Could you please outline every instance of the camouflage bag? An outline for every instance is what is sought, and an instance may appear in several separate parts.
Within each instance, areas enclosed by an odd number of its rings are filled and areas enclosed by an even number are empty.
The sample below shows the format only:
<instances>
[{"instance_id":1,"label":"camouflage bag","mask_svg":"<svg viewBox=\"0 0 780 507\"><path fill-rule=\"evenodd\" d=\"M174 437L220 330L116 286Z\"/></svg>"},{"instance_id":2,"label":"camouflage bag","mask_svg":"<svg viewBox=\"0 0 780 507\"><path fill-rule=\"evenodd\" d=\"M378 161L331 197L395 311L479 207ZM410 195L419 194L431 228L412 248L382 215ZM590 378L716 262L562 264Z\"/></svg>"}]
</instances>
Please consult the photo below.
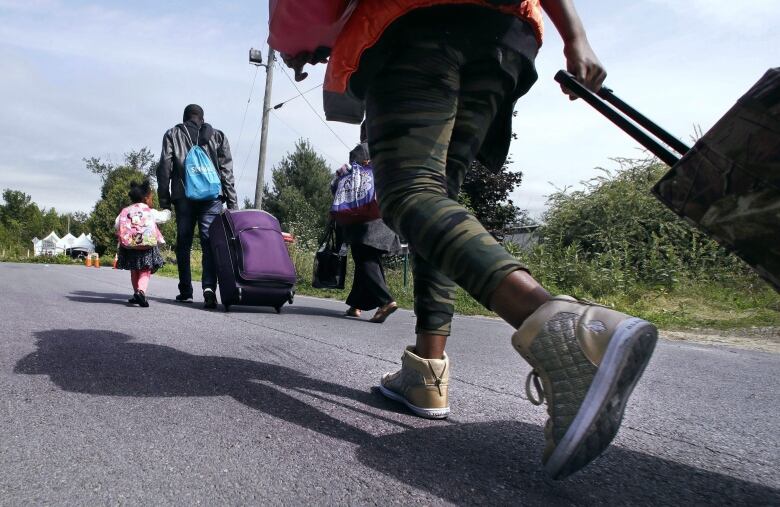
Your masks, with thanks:
<instances>
[{"instance_id":1,"label":"camouflage bag","mask_svg":"<svg viewBox=\"0 0 780 507\"><path fill-rule=\"evenodd\" d=\"M604 87L596 96L580 85L569 75L556 74L556 79L597 109L661 159L672 167L653 188L654 195L677 214L698 227L723 246L739 256L780 292L780 67L769 70L691 149L632 108ZM609 103L683 156L679 158L604 102Z\"/></svg>"}]
</instances>

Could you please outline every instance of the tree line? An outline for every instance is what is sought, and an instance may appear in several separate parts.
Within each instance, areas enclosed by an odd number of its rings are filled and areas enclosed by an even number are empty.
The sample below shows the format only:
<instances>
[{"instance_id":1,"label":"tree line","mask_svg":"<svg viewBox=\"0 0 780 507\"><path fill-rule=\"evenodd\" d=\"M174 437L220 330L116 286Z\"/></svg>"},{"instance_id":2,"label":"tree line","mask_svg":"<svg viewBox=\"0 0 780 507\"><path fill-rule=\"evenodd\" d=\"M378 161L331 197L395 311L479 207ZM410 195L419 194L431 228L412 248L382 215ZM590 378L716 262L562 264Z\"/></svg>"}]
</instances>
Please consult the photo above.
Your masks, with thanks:
<instances>
[{"instance_id":1,"label":"tree line","mask_svg":"<svg viewBox=\"0 0 780 507\"><path fill-rule=\"evenodd\" d=\"M61 236L69 230L75 237L89 232L88 221L90 216L85 212L61 213L54 208L41 207L32 201L32 197L21 191L10 189L5 189L2 194L3 202L0 206L0 249L7 251L13 251L18 255L24 254L28 250L32 250L32 239L36 237L42 239L54 230Z\"/></svg>"},{"instance_id":2,"label":"tree line","mask_svg":"<svg viewBox=\"0 0 780 507\"><path fill-rule=\"evenodd\" d=\"M114 220L119 211L130 203L127 193L131 182L149 178L154 184L158 162L154 153L146 147L124 153L122 162L117 164L95 157L83 158L87 172L100 176L101 190L99 199L89 213L82 212L62 214L53 209L42 208L33 202L31 196L17 190L6 189L3 194L4 204L0 206L0 243L26 251L33 237L43 237L53 230L62 236L66 231L69 217L71 234L91 233L99 253L113 253L116 247ZM332 196L329 187L335 172L307 139L299 139L292 150L272 169L271 184L264 187L264 209L278 218L284 230L295 234L301 247L313 248L327 226ZM499 172L491 172L476 162L465 181L459 198L490 230L499 231L523 218L523 212L510 201L508 196L521 182L522 174L510 172L507 164ZM161 227L169 247L174 246L176 240L175 221L172 220ZM252 202L245 198L244 208L254 207ZM345 152L345 162L349 159Z\"/></svg>"}]
</instances>

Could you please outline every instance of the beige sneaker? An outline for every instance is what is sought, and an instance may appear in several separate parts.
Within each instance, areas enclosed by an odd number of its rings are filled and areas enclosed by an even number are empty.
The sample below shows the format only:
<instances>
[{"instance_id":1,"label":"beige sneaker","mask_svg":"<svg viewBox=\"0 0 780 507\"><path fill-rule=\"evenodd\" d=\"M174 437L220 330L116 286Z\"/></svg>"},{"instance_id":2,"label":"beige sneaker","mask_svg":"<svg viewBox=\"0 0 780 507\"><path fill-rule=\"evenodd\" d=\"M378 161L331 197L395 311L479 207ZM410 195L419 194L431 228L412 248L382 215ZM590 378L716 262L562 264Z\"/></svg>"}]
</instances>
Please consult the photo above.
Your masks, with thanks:
<instances>
[{"instance_id":1,"label":"beige sneaker","mask_svg":"<svg viewBox=\"0 0 780 507\"><path fill-rule=\"evenodd\" d=\"M405 404L412 412L421 417L432 419L439 419L446 418L450 411L448 403L448 382L450 370L450 362L445 352L443 359L424 359L413 353L414 347L409 345L402 356L402 368L395 373L386 373L382 378L379 388L382 394L391 399Z\"/></svg>"},{"instance_id":2,"label":"beige sneaker","mask_svg":"<svg viewBox=\"0 0 780 507\"><path fill-rule=\"evenodd\" d=\"M533 368L526 381L526 391L532 403L539 405L546 400L549 417L545 429L547 444L543 458L546 470L554 479L561 479L584 467L606 449L618 431L628 398L650 359L657 340L657 328L648 322L598 305L578 301L567 296L560 296L550 300L529 317L513 336L512 344ZM536 396L531 390L532 381L536 389Z\"/></svg>"}]
</instances>

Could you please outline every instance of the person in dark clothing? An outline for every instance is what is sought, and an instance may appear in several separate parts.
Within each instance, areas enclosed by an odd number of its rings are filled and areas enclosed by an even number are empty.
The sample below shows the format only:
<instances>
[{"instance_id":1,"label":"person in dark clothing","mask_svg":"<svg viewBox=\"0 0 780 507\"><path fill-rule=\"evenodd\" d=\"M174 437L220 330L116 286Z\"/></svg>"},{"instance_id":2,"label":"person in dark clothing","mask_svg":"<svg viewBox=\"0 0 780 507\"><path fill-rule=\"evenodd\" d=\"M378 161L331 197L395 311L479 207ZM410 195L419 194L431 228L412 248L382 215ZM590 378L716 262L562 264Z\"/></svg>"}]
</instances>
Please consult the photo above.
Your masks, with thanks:
<instances>
[{"instance_id":1,"label":"person in dark clothing","mask_svg":"<svg viewBox=\"0 0 780 507\"><path fill-rule=\"evenodd\" d=\"M378 308L370 322L381 323L397 309L397 304L388 289L382 265L382 256L400 251L400 242L397 235L385 225L381 218L368 222L339 226L341 237L350 247L355 266L352 288L346 302L349 306L346 316L359 317L362 311ZM350 152L350 164L355 163L365 166L371 163L367 144L362 143Z\"/></svg>"},{"instance_id":2,"label":"person in dark clothing","mask_svg":"<svg viewBox=\"0 0 780 507\"><path fill-rule=\"evenodd\" d=\"M195 226L198 225L202 255L202 285L205 308L215 308L217 303L215 290L217 283L216 269L209 244L209 228L214 219L222 212L224 204L230 209L238 209L232 166L232 158L228 141L224 133L204 121L204 111L199 105L191 104L184 109L182 122L169 130L164 134L161 158L157 171L159 205L165 209L175 208L177 230L176 251L180 293L175 300L182 302L192 302L193 298L190 258ZM191 200L185 196L185 160L189 151L196 145L201 147L210 158L220 177L221 191L219 198L211 200Z\"/></svg>"}]
</instances>

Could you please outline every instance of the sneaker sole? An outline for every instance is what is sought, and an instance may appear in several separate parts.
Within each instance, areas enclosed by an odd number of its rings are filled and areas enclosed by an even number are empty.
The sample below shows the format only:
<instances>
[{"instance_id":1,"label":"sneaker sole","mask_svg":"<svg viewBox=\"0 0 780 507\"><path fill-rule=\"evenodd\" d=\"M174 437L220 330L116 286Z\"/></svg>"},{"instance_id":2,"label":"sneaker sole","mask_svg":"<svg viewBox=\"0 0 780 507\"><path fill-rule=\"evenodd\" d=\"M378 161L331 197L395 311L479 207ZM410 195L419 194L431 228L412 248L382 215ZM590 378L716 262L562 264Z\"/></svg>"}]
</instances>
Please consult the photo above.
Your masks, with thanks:
<instances>
[{"instance_id":1,"label":"sneaker sole","mask_svg":"<svg viewBox=\"0 0 780 507\"><path fill-rule=\"evenodd\" d=\"M581 469L597 457L609 446L619 429L627 402L651 357L658 338L657 328L648 322L637 318L631 318L621 323L616 330L588 391L575 418L545 465L546 472L555 479L561 479Z\"/></svg>"},{"instance_id":2,"label":"sneaker sole","mask_svg":"<svg viewBox=\"0 0 780 507\"><path fill-rule=\"evenodd\" d=\"M380 384L379 387L380 392L386 397L390 399L405 404L415 415L429 419L444 419L449 415L450 409L449 407L433 409L419 407L410 403L402 396L387 388Z\"/></svg>"}]
</instances>

